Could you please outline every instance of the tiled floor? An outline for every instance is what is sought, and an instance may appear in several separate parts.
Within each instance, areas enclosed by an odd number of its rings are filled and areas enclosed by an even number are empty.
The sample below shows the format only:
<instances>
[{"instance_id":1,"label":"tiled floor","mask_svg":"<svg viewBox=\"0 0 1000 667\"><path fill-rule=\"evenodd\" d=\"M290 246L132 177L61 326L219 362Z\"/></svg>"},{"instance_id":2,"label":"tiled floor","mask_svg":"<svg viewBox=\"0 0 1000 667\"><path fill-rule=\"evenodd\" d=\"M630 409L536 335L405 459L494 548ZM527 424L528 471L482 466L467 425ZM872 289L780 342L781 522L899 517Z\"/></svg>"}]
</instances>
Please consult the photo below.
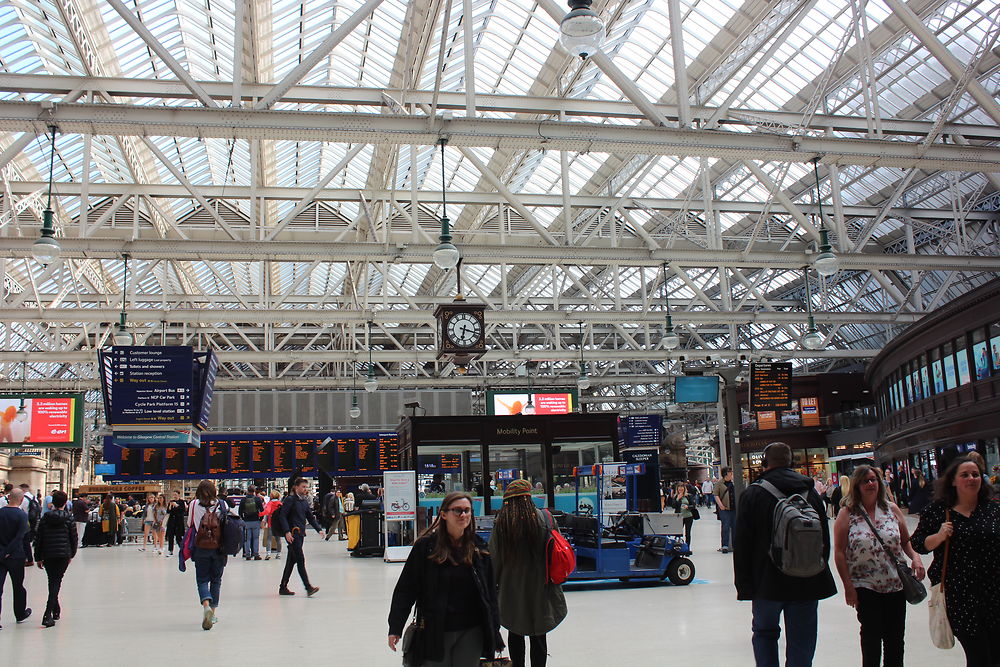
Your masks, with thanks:
<instances>
[{"instance_id":1,"label":"tiled floor","mask_svg":"<svg viewBox=\"0 0 1000 667\"><path fill-rule=\"evenodd\" d=\"M19 626L13 623L8 583L4 597L0 636L0 665L161 665L210 664L215 665L288 664L290 660L333 665L398 665L400 660L385 647L387 605L401 565L348 557L343 542L323 542L310 533L306 546L309 569L314 582L323 590L310 600L301 593L293 598L277 597L277 584L284 561L252 562L232 558L224 576L220 622L211 632L202 632L193 572L179 573L174 559L136 551L135 546L82 550L70 567L62 594L64 617L54 629L39 627L45 596L45 577L36 567L28 576L29 605L35 609L34 617ZM550 665L596 665L627 661L632 665L751 665L749 604L735 601L730 556L717 553L719 524L708 513L694 528L696 583L686 586L603 583L567 587L569 618L549 636ZM821 603L817 667L859 665L858 627L853 611L838 596ZM928 640L926 605L908 608L906 667L963 665L961 648L941 652Z\"/></svg>"}]
</instances>

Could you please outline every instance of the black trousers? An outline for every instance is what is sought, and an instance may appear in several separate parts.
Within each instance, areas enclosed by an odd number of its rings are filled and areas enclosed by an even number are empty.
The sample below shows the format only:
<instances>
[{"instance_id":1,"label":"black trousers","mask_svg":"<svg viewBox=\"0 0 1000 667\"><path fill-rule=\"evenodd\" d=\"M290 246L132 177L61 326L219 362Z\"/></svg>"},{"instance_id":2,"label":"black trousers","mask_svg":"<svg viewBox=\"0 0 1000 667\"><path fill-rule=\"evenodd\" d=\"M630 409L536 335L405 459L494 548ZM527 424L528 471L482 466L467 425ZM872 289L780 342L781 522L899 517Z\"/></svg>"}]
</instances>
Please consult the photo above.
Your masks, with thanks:
<instances>
[{"instance_id":1,"label":"black trousers","mask_svg":"<svg viewBox=\"0 0 1000 667\"><path fill-rule=\"evenodd\" d=\"M53 612L60 612L60 607L58 597L64 575L67 570L70 560L69 558L57 558L53 559L45 559L44 566L48 582L48 598L46 608L46 613Z\"/></svg>"},{"instance_id":2,"label":"black trousers","mask_svg":"<svg viewBox=\"0 0 1000 667\"><path fill-rule=\"evenodd\" d=\"M986 632L973 636L955 634L965 652L967 661L967 667L995 667L1000 666L1000 651L995 644L995 636Z\"/></svg>"},{"instance_id":3,"label":"black trousers","mask_svg":"<svg viewBox=\"0 0 1000 667\"><path fill-rule=\"evenodd\" d=\"M281 587L287 587L292 573L293 566L297 568L302 582L306 589L311 588L307 571L305 567L304 547L304 535L300 532L293 532L293 541L288 545L287 552L287 557L281 581Z\"/></svg>"},{"instance_id":4,"label":"black trousers","mask_svg":"<svg viewBox=\"0 0 1000 667\"><path fill-rule=\"evenodd\" d=\"M691 543L691 532L694 519L693 517L689 517L682 520L685 536L685 540L688 545L692 544Z\"/></svg>"},{"instance_id":5,"label":"black trousers","mask_svg":"<svg viewBox=\"0 0 1000 667\"><path fill-rule=\"evenodd\" d=\"M10 558L0 559L0 601L2 601L2 595L8 573L11 579L13 596L13 607L16 619L24 618L26 610L26 591L23 584L25 571L25 562L23 558Z\"/></svg>"},{"instance_id":6,"label":"black trousers","mask_svg":"<svg viewBox=\"0 0 1000 667\"><path fill-rule=\"evenodd\" d=\"M545 667L547 658L547 646L546 635L529 636L530 646L530 663L532 667ZM525 636L508 631L508 647L513 667L525 667Z\"/></svg>"},{"instance_id":7,"label":"black trousers","mask_svg":"<svg viewBox=\"0 0 1000 667\"><path fill-rule=\"evenodd\" d=\"M169 552L173 552L175 543L176 543L178 550L183 546L183 541L185 530L183 524L178 525L168 522L167 527L165 540Z\"/></svg>"},{"instance_id":8,"label":"black trousers","mask_svg":"<svg viewBox=\"0 0 1000 667\"><path fill-rule=\"evenodd\" d=\"M860 632L863 667L882 667L882 656L884 651L884 667L903 667L904 639L906 607L905 594L901 591L890 593L879 593L863 588L857 588L857 616L861 626Z\"/></svg>"}]
</instances>

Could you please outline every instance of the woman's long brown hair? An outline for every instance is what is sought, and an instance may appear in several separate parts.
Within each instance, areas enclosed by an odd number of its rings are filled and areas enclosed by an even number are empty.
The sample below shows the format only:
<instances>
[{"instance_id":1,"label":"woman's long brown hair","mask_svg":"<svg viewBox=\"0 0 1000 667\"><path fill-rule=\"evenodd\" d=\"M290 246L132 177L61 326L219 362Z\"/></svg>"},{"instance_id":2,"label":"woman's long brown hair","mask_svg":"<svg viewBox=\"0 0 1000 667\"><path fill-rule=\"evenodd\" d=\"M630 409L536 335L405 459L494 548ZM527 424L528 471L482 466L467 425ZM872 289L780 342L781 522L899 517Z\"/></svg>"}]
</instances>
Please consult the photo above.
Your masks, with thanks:
<instances>
[{"instance_id":1,"label":"woman's long brown hair","mask_svg":"<svg viewBox=\"0 0 1000 667\"><path fill-rule=\"evenodd\" d=\"M454 545L441 516L458 500L465 499L473 506L473 498L466 492L452 492L443 499L439 513L432 525L426 530L422 536L430 536L434 541L434 546L428 558L435 563L442 564L449 562L453 564L471 566L477 550L486 553L476 547L475 518L472 514L470 521L457 545Z\"/></svg>"},{"instance_id":2,"label":"woman's long brown hair","mask_svg":"<svg viewBox=\"0 0 1000 667\"><path fill-rule=\"evenodd\" d=\"M850 477L850 493L844 501L844 505L851 513L860 514L863 506L861 495L862 487L869 472L873 472L877 478L878 488L876 505L887 512L889 503L887 495L885 483L878 469L865 464L856 467Z\"/></svg>"},{"instance_id":3,"label":"woman's long brown hair","mask_svg":"<svg viewBox=\"0 0 1000 667\"><path fill-rule=\"evenodd\" d=\"M534 553L539 543L538 534L541 523L536 506L530 496L524 495L506 499L496 517L493 530L495 537L495 544L500 556L505 560L517 558L519 554Z\"/></svg>"},{"instance_id":4,"label":"woman's long brown hair","mask_svg":"<svg viewBox=\"0 0 1000 667\"><path fill-rule=\"evenodd\" d=\"M202 480L196 489L195 496L201 505L208 507L216 500L218 495L216 485L210 480Z\"/></svg>"}]
</instances>

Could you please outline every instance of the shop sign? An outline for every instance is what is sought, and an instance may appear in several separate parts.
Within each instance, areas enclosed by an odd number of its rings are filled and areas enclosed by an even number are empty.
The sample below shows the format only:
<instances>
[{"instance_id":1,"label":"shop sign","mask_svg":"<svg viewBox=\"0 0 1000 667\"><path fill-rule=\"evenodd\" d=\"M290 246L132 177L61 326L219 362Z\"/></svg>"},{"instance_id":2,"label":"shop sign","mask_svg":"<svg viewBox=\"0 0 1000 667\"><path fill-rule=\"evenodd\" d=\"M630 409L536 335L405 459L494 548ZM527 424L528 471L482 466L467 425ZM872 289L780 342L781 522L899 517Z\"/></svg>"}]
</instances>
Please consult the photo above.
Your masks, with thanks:
<instances>
[{"instance_id":1,"label":"shop sign","mask_svg":"<svg viewBox=\"0 0 1000 667\"><path fill-rule=\"evenodd\" d=\"M487 422L485 430L485 441L491 444L538 444L544 442L546 439L543 427L538 423L519 422L508 419L496 422Z\"/></svg>"},{"instance_id":2,"label":"shop sign","mask_svg":"<svg viewBox=\"0 0 1000 667\"><path fill-rule=\"evenodd\" d=\"M801 414L802 426L807 427L816 427L820 426L820 418L818 406L818 399L814 397L806 397L799 399Z\"/></svg>"},{"instance_id":3,"label":"shop sign","mask_svg":"<svg viewBox=\"0 0 1000 667\"><path fill-rule=\"evenodd\" d=\"M777 428L777 413L774 411L762 411L757 413L758 421L758 430L773 430Z\"/></svg>"}]
</instances>

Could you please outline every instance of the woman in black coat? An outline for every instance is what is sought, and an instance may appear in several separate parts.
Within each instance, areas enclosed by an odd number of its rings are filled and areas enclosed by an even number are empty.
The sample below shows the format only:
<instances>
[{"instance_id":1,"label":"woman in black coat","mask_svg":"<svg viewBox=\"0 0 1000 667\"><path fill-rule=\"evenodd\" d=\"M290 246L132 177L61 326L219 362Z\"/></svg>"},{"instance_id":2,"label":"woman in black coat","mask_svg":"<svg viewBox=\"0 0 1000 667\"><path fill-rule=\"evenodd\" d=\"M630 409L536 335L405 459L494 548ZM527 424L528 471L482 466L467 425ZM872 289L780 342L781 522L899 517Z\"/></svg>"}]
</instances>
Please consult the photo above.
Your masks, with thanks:
<instances>
[{"instance_id":1,"label":"woman in black coat","mask_svg":"<svg viewBox=\"0 0 1000 667\"><path fill-rule=\"evenodd\" d=\"M445 497L438 517L428 531L415 542L394 590L388 621L388 645L395 652L412 607L416 605L417 629L412 645L405 647L407 664L428 667L478 667L480 658L492 658L504 646L500 637L496 593L490 558L483 540L476 535L471 496L463 492L454 492Z\"/></svg>"},{"instance_id":2,"label":"woman in black coat","mask_svg":"<svg viewBox=\"0 0 1000 667\"><path fill-rule=\"evenodd\" d=\"M48 581L48 599L42 622L43 627L52 627L60 617L61 610L58 598L62 580L70 561L75 557L78 545L77 529L71 512L66 511L67 493L57 490L52 493L52 504L54 509L44 514L39 521L34 544L35 561L39 568L45 568Z\"/></svg>"}]
</instances>

